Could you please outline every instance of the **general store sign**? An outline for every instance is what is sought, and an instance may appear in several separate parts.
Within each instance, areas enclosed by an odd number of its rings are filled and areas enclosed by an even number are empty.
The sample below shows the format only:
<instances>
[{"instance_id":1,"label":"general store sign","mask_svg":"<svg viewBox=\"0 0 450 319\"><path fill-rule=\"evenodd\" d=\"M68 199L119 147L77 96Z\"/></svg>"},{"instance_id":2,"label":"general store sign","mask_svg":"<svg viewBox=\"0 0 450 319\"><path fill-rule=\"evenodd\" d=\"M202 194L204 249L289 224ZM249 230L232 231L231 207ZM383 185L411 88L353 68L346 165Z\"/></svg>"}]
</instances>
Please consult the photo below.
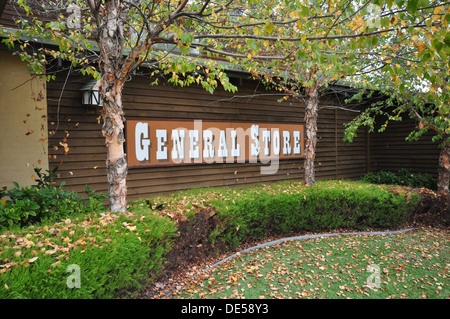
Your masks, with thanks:
<instances>
[{"instance_id":1,"label":"general store sign","mask_svg":"<svg viewBox=\"0 0 450 319\"><path fill-rule=\"evenodd\" d=\"M280 123L223 121L181 120L162 120L126 119L126 149L129 167L140 167L189 164L236 163L267 163L276 160L303 158L305 141L304 136L304 125L296 123Z\"/></svg>"}]
</instances>

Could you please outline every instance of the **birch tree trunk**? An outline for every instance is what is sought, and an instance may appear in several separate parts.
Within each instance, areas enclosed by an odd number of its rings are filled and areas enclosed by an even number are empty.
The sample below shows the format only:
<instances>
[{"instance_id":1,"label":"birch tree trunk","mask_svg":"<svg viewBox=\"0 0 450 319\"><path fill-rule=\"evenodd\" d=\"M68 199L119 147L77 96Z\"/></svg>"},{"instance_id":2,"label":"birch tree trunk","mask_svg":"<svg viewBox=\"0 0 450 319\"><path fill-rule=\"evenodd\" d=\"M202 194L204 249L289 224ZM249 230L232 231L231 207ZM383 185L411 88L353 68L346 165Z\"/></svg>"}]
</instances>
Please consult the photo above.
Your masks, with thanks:
<instances>
[{"instance_id":1,"label":"birch tree trunk","mask_svg":"<svg viewBox=\"0 0 450 319\"><path fill-rule=\"evenodd\" d=\"M315 160L317 137L318 100L318 86L316 83L311 87L307 87L307 96L305 113L306 131L306 144L305 151L304 174L304 178L305 184L310 185L310 186L315 185Z\"/></svg>"},{"instance_id":2,"label":"birch tree trunk","mask_svg":"<svg viewBox=\"0 0 450 319\"><path fill-rule=\"evenodd\" d=\"M102 132L105 137L105 142L107 149L107 157L106 161L108 188L110 202L109 207L112 212L122 212L126 211L127 204L126 197L127 193L126 182L126 178L128 169L126 155L124 151L124 115L122 101L122 93L125 80L127 75L122 73L122 61L123 55L122 50L124 46L124 21L126 21L128 13L123 7L120 1L106 1L104 9L102 13L102 23L98 37L98 41L101 52L100 65L101 74L100 89L104 102L102 114L103 120Z\"/></svg>"},{"instance_id":3,"label":"birch tree trunk","mask_svg":"<svg viewBox=\"0 0 450 319\"><path fill-rule=\"evenodd\" d=\"M449 192L450 174L450 144L448 144L442 148L439 159L438 174L438 192L441 193Z\"/></svg>"},{"instance_id":4,"label":"birch tree trunk","mask_svg":"<svg viewBox=\"0 0 450 319\"><path fill-rule=\"evenodd\" d=\"M126 179L128 169L126 155L124 151L124 117L121 102L122 89L120 86L110 87L102 79L102 87L104 86L105 95L111 97L111 100L105 102L102 114L103 118L103 125L102 132L106 139L107 153L106 163L109 199L110 203L110 210L113 212L122 212L126 211L127 204L126 199L127 192Z\"/></svg>"}]
</instances>

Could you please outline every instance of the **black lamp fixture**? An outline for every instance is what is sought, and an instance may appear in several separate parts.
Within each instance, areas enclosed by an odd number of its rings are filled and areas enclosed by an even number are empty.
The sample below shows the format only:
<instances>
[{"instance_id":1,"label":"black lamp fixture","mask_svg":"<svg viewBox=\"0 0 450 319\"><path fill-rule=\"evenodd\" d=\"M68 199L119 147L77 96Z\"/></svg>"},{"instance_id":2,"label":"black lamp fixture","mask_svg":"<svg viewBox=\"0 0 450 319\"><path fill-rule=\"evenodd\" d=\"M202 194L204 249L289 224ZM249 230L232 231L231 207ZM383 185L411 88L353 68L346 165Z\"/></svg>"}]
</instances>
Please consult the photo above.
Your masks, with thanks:
<instances>
[{"instance_id":1,"label":"black lamp fixture","mask_svg":"<svg viewBox=\"0 0 450 319\"><path fill-rule=\"evenodd\" d=\"M82 93L82 104L86 106L103 106L103 100L100 94L99 89L97 84L97 80L92 80L84 85L80 90Z\"/></svg>"}]
</instances>

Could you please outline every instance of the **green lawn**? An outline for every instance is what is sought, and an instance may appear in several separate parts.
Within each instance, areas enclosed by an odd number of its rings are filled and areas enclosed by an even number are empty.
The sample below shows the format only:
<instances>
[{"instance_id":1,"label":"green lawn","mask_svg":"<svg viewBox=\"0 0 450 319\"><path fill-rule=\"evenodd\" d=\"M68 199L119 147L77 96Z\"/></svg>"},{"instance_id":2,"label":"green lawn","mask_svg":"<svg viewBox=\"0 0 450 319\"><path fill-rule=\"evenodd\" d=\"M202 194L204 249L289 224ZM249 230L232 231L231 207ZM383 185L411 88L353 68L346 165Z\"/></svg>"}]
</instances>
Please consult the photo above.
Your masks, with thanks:
<instances>
[{"instance_id":1,"label":"green lawn","mask_svg":"<svg viewBox=\"0 0 450 319\"><path fill-rule=\"evenodd\" d=\"M449 233L445 231L423 229L402 234L381 236L351 235L287 242L241 254L227 262L195 278L172 296L174 298L308 298L405 298L409 299L424 298L450 298L449 279L450 258L449 243ZM379 288L376 287L377 268L379 272ZM370 264L374 271L368 271Z\"/></svg>"}]
</instances>

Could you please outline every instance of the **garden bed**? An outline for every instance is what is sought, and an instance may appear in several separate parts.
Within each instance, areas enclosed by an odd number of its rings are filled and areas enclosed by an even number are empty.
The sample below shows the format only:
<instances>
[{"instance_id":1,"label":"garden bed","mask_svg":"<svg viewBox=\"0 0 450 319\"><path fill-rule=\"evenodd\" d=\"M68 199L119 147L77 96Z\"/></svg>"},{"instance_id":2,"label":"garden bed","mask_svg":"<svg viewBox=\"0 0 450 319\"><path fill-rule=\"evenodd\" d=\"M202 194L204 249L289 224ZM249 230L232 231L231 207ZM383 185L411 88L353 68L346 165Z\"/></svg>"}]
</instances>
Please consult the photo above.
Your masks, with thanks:
<instances>
[{"instance_id":1,"label":"garden bed","mask_svg":"<svg viewBox=\"0 0 450 319\"><path fill-rule=\"evenodd\" d=\"M94 198L88 200L89 205L82 206L82 210L65 210L63 214L43 214L28 215L19 202L3 204L5 209L19 216L5 215L8 219L0 233L0 298L106 298L129 297L155 297L166 288L176 275L185 276L187 271L197 272L200 265L207 265L237 250L243 249L259 242L293 235L334 231L392 229L402 228L409 223L439 222L445 225L445 214L439 215L433 210L436 206L436 196L425 190L418 191L407 188L348 181L324 181L311 188L296 180L267 185L263 184L242 188L231 188L198 189L131 202L127 213L115 214L105 211L96 211ZM55 191L62 195L62 191L50 187L45 193L40 189L17 189L12 194L26 203L25 195L31 192L37 206L48 202L40 199ZM73 264L80 268L80 286L71 288L68 281ZM75 200L67 195L65 199L75 208Z\"/></svg>"},{"instance_id":2,"label":"garden bed","mask_svg":"<svg viewBox=\"0 0 450 319\"><path fill-rule=\"evenodd\" d=\"M417 226L426 221L424 213L427 209L417 192L407 187L368 184L364 182L344 181L324 181L313 187L308 187L301 183L292 181L266 185L260 185L242 188L202 189L175 193L169 196L156 196L149 200L137 201L135 205L147 205L177 221L180 234L173 250L167 255L166 274L142 293L142 297L153 297L164 294L168 287L175 285L179 276L191 276L202 267L206 267L238 250L266 241L294 235L341 231L398 229L412 225ZM421 214L421 219L415 219L416 214ZM302 216L306 216L309 220L302 220Z\"/></svg>"}]
</instances>

